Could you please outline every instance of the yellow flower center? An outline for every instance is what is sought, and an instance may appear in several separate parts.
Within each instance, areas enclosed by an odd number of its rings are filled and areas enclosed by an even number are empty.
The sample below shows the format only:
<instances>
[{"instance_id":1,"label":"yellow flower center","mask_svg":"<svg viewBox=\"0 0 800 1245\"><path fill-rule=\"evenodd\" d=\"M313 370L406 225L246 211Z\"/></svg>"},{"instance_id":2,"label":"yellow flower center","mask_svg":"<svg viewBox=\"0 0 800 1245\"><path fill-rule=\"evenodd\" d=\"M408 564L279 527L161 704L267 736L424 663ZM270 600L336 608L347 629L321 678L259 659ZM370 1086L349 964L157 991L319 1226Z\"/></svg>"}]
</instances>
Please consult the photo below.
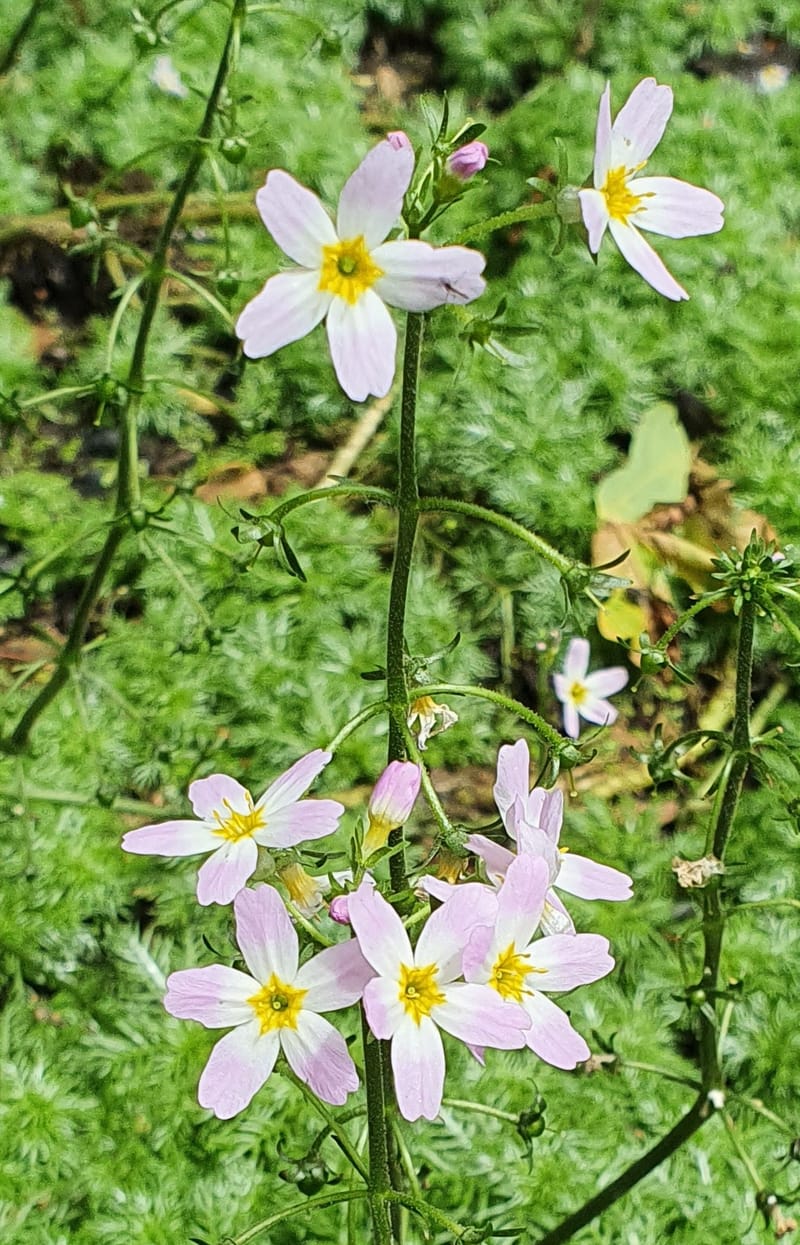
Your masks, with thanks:
<instances>
[{"instance_id":1,"label":"yellow flower center","mask_svg":"<svg viewBox=\"0 0 800 1245\"><path fill-rule=\"evenodd\" d=\"M307 990L298 989L282 981L273 973L268 982L254 995L247 1000L260 1024L261 1035L285 1028L296 1028L299 1015Z\"/></svg>"},{"instance_id":2,"label":"yellow flower center","mask_svg":"<svg viewBox=\"0 0 800 1245\"><path fill-rule=\"evenodd\" d=\"M248 811L244 813L236 812L227 800L223 800L223 804L229 815L225 818L220 812L214 811L214 817L220 827L213 832L228 841L237 841L243 838L252 836L254 832L266 826L266 820L263 811L255 808L251 795L247 791L246 798L248 806Z\"/></svg>"},{"instance_id":3,"label":"yellow flower center","mask_svg":"<svg viewBox=\"0 0 800 1245\"><path fill-rule=\"evenodd\" d=\"M584 703L588 694L588 689L584 684L576 680L571 685L569 691L569 697L573 705L577 706Z\"/></svg>"},{"instance_id":4,"label":"yellow flower center","mask_svg":"<svg viewBox=\"0 0 800 1245\"><path fill-rule=\"evenodd\" d=\"M428 1016L435 1005L445 1002L445 995L436 985L439 969L435 963L422 968L411 967L401 965L398 997L408 1014L418 1026L422 1018Z\"/></svg>"},{"instance_id":5,"label":"yellow flower center","mask_svg":"<svg viewBox=\"0 0 800 1245\"><path fill-rule=\"evenodd\" d=\"M527 956L520 954L516 951L516 945L512 942L505 950L499 954L494 964L487 984L496 990L502 998L520 1003L524 994L531 993L523 987L525 980L530 973L547 971L534 968Z\"/></svg>"},{"instance_id":6,"label":"yellow flower center","mask_svg":"<svg viewBox=\"0 0 800 1245\"><path fill-rule=\"evenodd\" d=\"M605 198L607 210L611 218L623 224L627 224L629 217L642 210L640 205L642 198L651 196L638 196L632 193L628 185L629 171L624 165L608 172L601 192Z\"/></svg>"},{"instance_id":7,"label":"yellow flower center","mask_svg":"<svg viewBox=\"0 0 800 1245\"><path fill-rule=\"evenodd\" d=\"M383 271L374 263L367 249L363 235L323 247L323 261L320 272L319 291L329 292L352 305L383 275Z\"/></svg>"}]
</instances>

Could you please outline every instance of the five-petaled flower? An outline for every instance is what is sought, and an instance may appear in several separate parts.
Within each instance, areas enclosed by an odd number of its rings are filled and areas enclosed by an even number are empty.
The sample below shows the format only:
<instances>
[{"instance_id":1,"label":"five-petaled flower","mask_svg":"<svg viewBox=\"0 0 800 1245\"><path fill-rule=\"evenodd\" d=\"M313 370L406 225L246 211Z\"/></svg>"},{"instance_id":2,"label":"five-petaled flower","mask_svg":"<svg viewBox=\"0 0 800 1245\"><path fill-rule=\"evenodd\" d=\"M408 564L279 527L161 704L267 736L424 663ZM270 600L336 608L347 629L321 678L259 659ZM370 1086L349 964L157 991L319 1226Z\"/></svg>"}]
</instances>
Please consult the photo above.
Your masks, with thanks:
<instances>
[{"instance_id":1,"label":"five-petaled flower","mask_svg":"<svg viewBox=\"0 0 800 1245\"><path fill-rule=\"evenodd\" d=\"M457 982L462 975L462 954L471 935L480 923L492 924L497 903L489 889L469 884L457 889L450 900L429 917L413 950L399 915L371 885L362 885L348 897L349 918L365 957L377 972L365 987L363 1003L371 1031L379 1039L391 1039L391 1057L398 1107L406 1120L435 1119L441 1104L445 1071L445 1058L439 1027L470 1045L511 1049L521 1047L519 1031L530 1026L527 1014L519 1005L502 1000L488 985Z\"/></svg>"},{"instance_id":2,"label":"five-petaled flower","mask_svg":"<svg viewBox=\"0 0 800 1245\"><path fill-rule=\"evenodd\" d=\"M316 195L280 169L270 171L255 199L262 219L278 245L300 267L273 276L240 315L235 328L248 357L261 358L306 335L325 318L328 340L336 376L347 395L355 401L388 394L395 372L396 329L385 304L418 313L449 303L465 304L480 296L486 284L480 275L486 262L480 253L460 246L438 248L419 240L384 240L398 221L414 167L414 152L406 135L397 131L373 148L347 181L339 199L336 228Z\"/></svg>"},{"instance_id":3,"label":"five-petaled flower","mask_svg":"<svg viewBox=\"0 0 800 1245\"><path fill-rule=\"evenodd\" d=\"M608 725L616 721L617 711L606 698L622 690L628 682L628 673L624 667L615 666L587 673L590 656L589 642L583 638L573 638L568 645L563 671L553 675L556 695L563 705L564 729L571 738L577 739L580 732L579 716L591 724Z\"/></svg>"},{"instance_id":4,"label":"five-petaled flower","mask_svg":"<svg viewBox=\"0 0 800 1245\"><path fill-rule=\"evenodd\" d=\"M489 984L503 999L520 1004L531 1018L530 1028L519 1033L520 1045L525 1044L541 1058L559 1068L570 1069L589 1058L590 1051L583 1038L575 1031L565 1013L545 995L568 991L601 978L614 968L607 939L598 935L569 933L552 935L533 941L544 907L549 884L549 870L544 859L521 855L511 863L496 898L497 910L493 928L480 927L473 933L464 955L464 973L468 982Z\"/></svg>"},{"instance_id":5,"label":"five-petaled flower","mask_svg":"<svg viewBox=\"0 0 800 1245\"><path fill-rule=\"evenodd\" d=\"M343 1036L317 1013L345 1008L358 1000L373 973L354 939L329 947L299 967L298 937L278 893L268 885L241 890L234 901L237 937L249 974L221 965L179 971L169 975L164 1005L171 1016L198 1021L209 1029L235 1027L214 1046L198 1085L198 1101L221 1119L229 1119L244 1109L269 1077L281 1050L295 1074L323 1101L340 1106L358 1086L357 1073Z\"/></svg>"},{"instance_id":6,"label":"five-petaled flower","mask_svg":"<svg viewBox=\"0 0 800 1245\"><path fill-rule=\"evenodd\" d=\"M639 228L674 239L714 233L722 229L724 204L714 193L672 177L637 177L663 135L673 104L672 88L647 77L636 86L612 124L609 83L601 97L596 130L593 188L579 191L582 216L589 234L589 248L596 255L607 227L626 260L655 290L675 302L690 297L641 235Z\"/></svg>"},{"instance_id":7,"label":"five-petaled flower","mask_svg":"<svg viewBox=\"0 0 800 1245\"><path fill-rule=\"evenodd\" d=\"M261 798L255 803L250 793L234 779L220 773L191 783L189 790L189 799L199 820L175 820L130 831L122 839L122 849L135 854L179 857L211 852L211 858L203 864L198 873L197 898L201 904L229 904L256 870L259 848L287 848L304 841L319 839L334 832L344 808L339 802L327 799L304 800L300 798L332 757L320 749L309 753L273 782Z\"/></svg>"},{"instance_id":8,"label":"five-petaled flower","mask_svg":"<svg viewBox=\"0 0 800 1245\"><path fill-rule=\"evenodd\" d=\"M368 827L361 847L364 860L384 846L391 832L405 824L410 815L419 792L421 779L421 767L415 763L403 761L391 761L375 784L368 806Z\"/></svg>"}]
</instances>

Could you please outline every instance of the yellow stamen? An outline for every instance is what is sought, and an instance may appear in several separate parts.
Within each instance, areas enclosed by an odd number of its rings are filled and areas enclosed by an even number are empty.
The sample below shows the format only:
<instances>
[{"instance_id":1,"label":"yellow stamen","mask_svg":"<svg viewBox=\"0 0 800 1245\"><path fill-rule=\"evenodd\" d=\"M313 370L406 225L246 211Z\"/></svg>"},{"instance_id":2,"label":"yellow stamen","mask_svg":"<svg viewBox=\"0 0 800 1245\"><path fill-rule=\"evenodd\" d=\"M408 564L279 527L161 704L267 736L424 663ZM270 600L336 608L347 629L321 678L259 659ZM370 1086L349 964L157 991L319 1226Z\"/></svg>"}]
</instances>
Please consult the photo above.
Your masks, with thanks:
<instances>
[{"instance_id":1,"label":"yellow stamen","mask_svg":"<svg viewBox=\"0 0 800 1245\"><path fill-rule=\"evenodd\" d=\"M638 196L632 193L628 185L629 171L624 165L608 172L601 192L605 198L607 210L611 218L623 224L627 224L629 217L642 210L641 205L642 198L651 196Z\"/></svg>"},{"instance_id":2,"label":"yellow stamen","mask_svg":"<svg viewBox=\"0 0 800 1245\"><path fill-rule=\"evenodd\" d=\"M249 810L245 813L240 813L234 810L228 800L223 800L223 804L229 815L226 819L218 812L214 811L214 817L220 827L213 832L228 841L237 841L243 838L252 836L254 832L265 827L267 823L263 811L255 808L250 792L246 792L246 799Z\"/></svg>"},{"instance_id":3,"label":"yellow stamen","mask_svg":"<svg viewBox=\"0 0 800 1245\"><path fill-rule=\"evenodd\" d=\"M418 968L401 965L398 997L408 1014L418 1026L423 1017L427 1017L435 1005L445 1002L445 995L436 985L439 969L435 963L422 968Z\"/></svg>"},{"instance_id":4,"label":"yellow stamen","mask_svg":"<svg viewBox=\"0 0 800 1245\"><path fill-rule=\"evenodd\" d=\"M260 1023L260 1035L284 1028L296 1029L298 1016L302 1008L302 1002L308 991L297 989L282 981L273 973L268 982L254 995L247 1000Z\"/></svg>"},{"instance_id":5,"label":"yellow stamen","mask_svg":"<svg viewBox=\"0 0 800 1245\"><path fill-rule=\"evenodd\" d=\"M363 235L323 247L323 261L320 273L319 291L329 292L353 305L384 273L373 261L367 249Z\"/></svg>"},{"instance_id":6,"label":"yellow stamen","mask_svg":"<svg viewBox=\"0 0 800 1245\"><path fill-rule=\"evenodd\" d=\"M584 684L576 680L572 684L569 690L569 697L573 705L577 706L584 703L588 695L588 689Z\"/></svg>"},{"instance_id":7,"label":"yellow stamen","mask_svg":"<svg viewBox=\"0 0 800 1245\"><path fill-rule=\"evenodd\" d=\"M524 986L525 980L530 973L547 971L534 968L527 956L520 954L516 951L516 946L513 942L497 957L487 984L496 990L502 998L519 1003L525 994L531 993Z\"/></svg>"}]
</instances>

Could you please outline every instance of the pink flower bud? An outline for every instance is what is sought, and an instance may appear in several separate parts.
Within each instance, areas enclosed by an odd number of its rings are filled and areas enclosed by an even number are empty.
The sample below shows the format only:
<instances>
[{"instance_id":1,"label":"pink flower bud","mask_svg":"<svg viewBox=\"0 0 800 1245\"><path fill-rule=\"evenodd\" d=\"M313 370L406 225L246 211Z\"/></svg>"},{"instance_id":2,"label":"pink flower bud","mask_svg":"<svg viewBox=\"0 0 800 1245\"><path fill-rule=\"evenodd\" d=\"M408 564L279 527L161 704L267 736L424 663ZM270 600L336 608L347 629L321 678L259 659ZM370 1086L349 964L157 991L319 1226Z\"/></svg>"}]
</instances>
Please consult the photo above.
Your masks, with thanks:
<instances>
[{"instance_id":1,"label":"pink flower bud","mask_svg":"<svg viewBox=\"0 0 800 1245\"><path fill-rule=\"evenodd\" d=\"M330 902L329 907L329 915L332 920L339 924L346 925L350 925L348 899L347 894L334 897Z\"/></svg>"},{"instance_id":2,"label":"pink flower bud","mask_svg":"<svg viewBox=\"0 0 800 1245\"><path fill-rule=\"evenodd\" d=\"M386 139L394 150L400 150L404 148L411 148L411 143L407 135L402 131L393 131L388 133Z\"/></svg>"},{"instance_id":3,"label":"pink flower bud","mask_svg":"<svg viewBox=\"0 0 800 1245\"><path fill-rule=\"evenodd\" d=\"M419 791L421 779L421 769L416 763L393 761L386 768L376 784L368 806L369 827L363 845L365 858L384 846L390 832L400 827L408 820Z\"/></svg>"},{"instance_id":4,"label":"pink flower bud","mask_svg":"<svg viewBox=\"0 0 800 1245\"><path fill-rule=\"evenodd\" d=\"M487 162L489 155L488 147L483 142L476 140L458 149L449 156L446 163L449 172L462 181L467 181L484 168Z\"/></svg>"}]
</instances>

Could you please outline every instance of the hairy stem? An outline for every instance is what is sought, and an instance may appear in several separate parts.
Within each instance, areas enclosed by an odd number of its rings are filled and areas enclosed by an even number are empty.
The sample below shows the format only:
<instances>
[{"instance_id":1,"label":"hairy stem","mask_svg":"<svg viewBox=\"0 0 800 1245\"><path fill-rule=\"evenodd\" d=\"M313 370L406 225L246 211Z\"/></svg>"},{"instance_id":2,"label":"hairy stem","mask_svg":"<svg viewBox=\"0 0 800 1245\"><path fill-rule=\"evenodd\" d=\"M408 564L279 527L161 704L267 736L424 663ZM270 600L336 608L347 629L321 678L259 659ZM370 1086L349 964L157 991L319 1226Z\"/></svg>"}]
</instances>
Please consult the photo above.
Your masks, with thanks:
<instances>
[{"instance_id":1,"label":"hairy stem","mask_svg":"<svg viewBox=\"0 0 800 1245\"><path fill-rule=\"evenodd\" d=\"M458 513L475 518L492 525L527 544L556 568L561 574L565 574L574 567L575 563L521 524L491 509L473 503L441 497L427 497L419 499L419 512L441 512Z\"/></svg>"},{"instance_id":2,"label":"hairy stem","mask_svg":"<svg viewBox=\"0 0 800 1245\"><path fill-rule=\"evenodd\" d=\"M384 1081L384 1068L380 1042L371 1035L362 1006L362 1036L364 1056L364 1075L367 1111L369 1168L368 1177L368 1191L373 1227L373 1245L392 1245L394 1237L386 1196L391 1189L388 1148L388 1133Z\"/></svg>"}]
</instances>

